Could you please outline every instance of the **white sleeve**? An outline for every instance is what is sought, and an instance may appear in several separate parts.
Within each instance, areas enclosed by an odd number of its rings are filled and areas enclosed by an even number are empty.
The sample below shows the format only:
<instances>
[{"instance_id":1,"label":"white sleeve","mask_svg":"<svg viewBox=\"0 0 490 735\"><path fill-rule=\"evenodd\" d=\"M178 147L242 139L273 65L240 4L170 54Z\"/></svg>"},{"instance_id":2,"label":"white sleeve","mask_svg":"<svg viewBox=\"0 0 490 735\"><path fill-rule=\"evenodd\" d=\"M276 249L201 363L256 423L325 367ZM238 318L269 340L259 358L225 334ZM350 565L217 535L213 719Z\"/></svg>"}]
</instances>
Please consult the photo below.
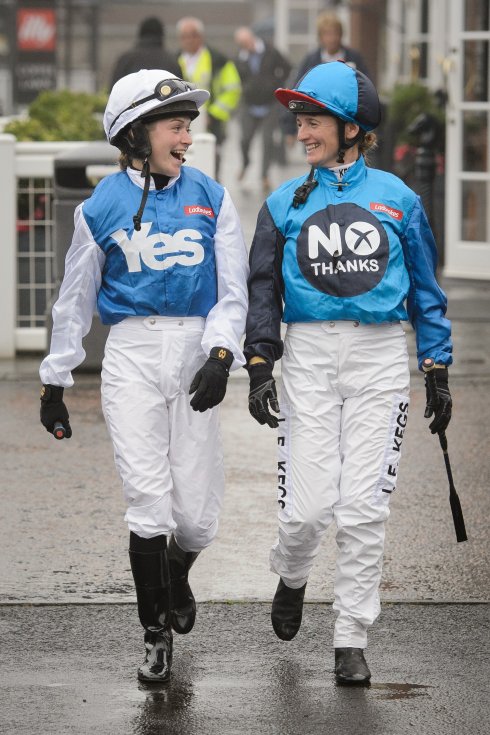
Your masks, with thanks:
<instances>
[{"instance_id":1,"label":"white sleeve","mask_svg":"<svg viewBox=\"0 0 490 735\"><path fill-rule=\"evenodd\" d=\"M86 354L82 345L82 339L90 331L93 315L96 309L98 291L100 287L105 259L105 254L95 241L83 215L82 204L77 207L74 215L75 225L73 239L65 259L65 272L58 299L52 309L53 323L50 351L41 364L39 372L41 380L44 384L48 384L69 387L74 383L71 371L83 362Z\"/></svg>"},{"instance_id":2,"label":"white sleeve","mask_svg":"<svg viewBox=\"0 0 490 735\"><path fill-rule=\"evenodd\" d=\"M234 357L233 370L246 363L240 344L241 339L244 334L248 304L247 280L249 271L247 251L237 212L226 188L218 217L215 238L215 252L217 276L217 303L208 314L202 341L203 350L208 355L213 347L224 347L232 351Z\"/></svg>"}]
</instances>

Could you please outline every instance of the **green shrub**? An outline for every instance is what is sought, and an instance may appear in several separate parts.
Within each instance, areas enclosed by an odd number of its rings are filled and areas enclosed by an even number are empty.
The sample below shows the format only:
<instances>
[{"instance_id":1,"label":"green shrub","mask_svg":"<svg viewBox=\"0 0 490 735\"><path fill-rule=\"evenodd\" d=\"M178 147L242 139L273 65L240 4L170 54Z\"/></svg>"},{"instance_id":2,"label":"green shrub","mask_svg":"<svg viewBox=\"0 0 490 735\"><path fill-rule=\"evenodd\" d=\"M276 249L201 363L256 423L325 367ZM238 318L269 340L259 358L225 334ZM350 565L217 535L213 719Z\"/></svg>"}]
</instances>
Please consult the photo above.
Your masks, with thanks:
<instances>
[{"instance_id":1,"label":"green shrub","mask_svg":"<svg viewBox=\"0 0 490 735\"><path fill-rule=\"evenodd\" d=\"M12 121L6 125L3 132L12 134L20 141L87 141L105 139L102 123L102 116L108 97L102 93L98 94L78 93L65 90L59 91L47 91L40 93L28 108L28 118L24 120L18 120Z\"/></svg>"},{"instance_id":2,"label":"green shrub","mask_svg":"<svg viewBox=\"0 0 490 735\"><path fill-rule=\"evenodd\" d=\"M406 132L408 127L420 113L427 113L435 117L442 126L444 122L444 111L433 92L419 82L409 84L399 84L395 86L391 94L388 110L388 119L395 133L396 143L411 143L411 136Z\"/></svg>"}]
</instances>

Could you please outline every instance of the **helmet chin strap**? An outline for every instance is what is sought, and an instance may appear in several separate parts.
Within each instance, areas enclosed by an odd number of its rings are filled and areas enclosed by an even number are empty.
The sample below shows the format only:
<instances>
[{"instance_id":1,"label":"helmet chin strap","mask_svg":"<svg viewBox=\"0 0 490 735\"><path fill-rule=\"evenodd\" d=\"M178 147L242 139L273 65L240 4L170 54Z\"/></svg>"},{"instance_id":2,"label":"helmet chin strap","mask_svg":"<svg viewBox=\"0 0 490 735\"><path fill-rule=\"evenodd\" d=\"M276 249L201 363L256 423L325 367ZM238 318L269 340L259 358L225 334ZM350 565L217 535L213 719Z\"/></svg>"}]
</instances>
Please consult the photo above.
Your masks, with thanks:
<instances>
[{"instance_id":1,"label":"helmet chin strap","mask_svg":"<svg viewBox=\"0 0 490 735\"><path fill-rule=\"evenodd\" d=\"M134 229L137 231L141 231L141 221L145 206L147 201L151 179L150 172L150 166L147 158L145 158L142 169L141 176L145 178L143 193L140 205L136 215L133 216Z\"/></svg>"},{"instance_id":2,"label":"helmet chin strap","mask_svg":"<svg viewBox=\"0 0 490 735\"><path fill-rule=\"evenodd\" d=\"M307 180L299 187L295 190L292 205L295 208L299 208L298 207L306 202L312 190L318 185L318 181L314 178L315 170L312 165Z\"/></svg>"},{"instance_id":3,"label":"helmet chin strap","mask_svg":"<svg viewBox=\"0 0 490 735\"><path fill-rule=\"evenodd\" d=\"M134 158L143 162L141 177L145 179L141 202L138 211L133 217L134 229L139 232L141 228L141 221L148 196L151 180L149 158L151 154L151 145L146 125L140 120L136 120L130 127L124 138L126 151L132 166Z\"/></svg>"},{"instance_id":4,"label":"helmet chin strap","mask_svg":"<svg viewBox=\"0 0 490 735\"><path fill-rule=\"evenodd\" d=\"M345 149L339 148L337 157L336 162L340 164L342 164L344 163Z\"/></svg>"},{"instance_id":5,"label":"helmet chin strap","mask_svg":"<svg viewBox=\"0 0 490 735\"><path fill-rule=\"evenodd\" d=\"M359 128L359 130L355 137L347 141L345 138L345 123L346 122L337 117L337 122L339 142L339 148L336 162L340 164L346 163L344 159L346 151L361 141L364 136L364 131Z\"/></svg>"}]
</instances>

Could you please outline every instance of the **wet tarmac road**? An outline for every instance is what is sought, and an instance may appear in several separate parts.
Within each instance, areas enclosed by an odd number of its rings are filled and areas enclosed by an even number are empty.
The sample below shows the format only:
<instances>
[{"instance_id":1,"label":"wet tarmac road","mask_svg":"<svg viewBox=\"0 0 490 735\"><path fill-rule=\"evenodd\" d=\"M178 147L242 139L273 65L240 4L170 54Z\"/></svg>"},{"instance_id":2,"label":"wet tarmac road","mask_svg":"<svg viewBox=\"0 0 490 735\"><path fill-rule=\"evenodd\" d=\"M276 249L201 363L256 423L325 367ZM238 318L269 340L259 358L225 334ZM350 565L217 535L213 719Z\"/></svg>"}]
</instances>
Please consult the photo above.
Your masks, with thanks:
<instances>
[{"instance_id":1,"label":"wet tarmac road","mask_svg":"<svg viewBox=\"0 0 490 735\"><path fill-rule=\"evenodd\" d=\"M268 604L231 604L200 604L195 629L189 636L175 636L175 662L170 686L138 684L134 671L142 656L142 641L134 605L41 606L15 606L1 609L0 650L2 732L11 735L53 735L102 733L109 735L293 735L334 733L343 735L447 735L455 733L482 735L488 734L489 627L489 605L386 605L370 639L367 657L374 675L370 689L337 687L333 680L333 652L327 641L333 627L333 615L328 605L306 604L303 626L295 640L285 643L276 639L270 625Z\"/></svg>"},{"instance_id":2,"label":"wet tarmac road","mask_svg":"<svg viewBox=\"0 0 490 735\"><path fill-rule=\"evenodd\" d=\"M405 440L402 468L388 526L383 580L381 585L382 615L371 632L368 653L374 683L368 691L339 689L333 684L332 614L331 605L335 549L332 529L328 533L309 581L304 625L292 643L277 641L270 626L270 603L277 581L267 568L268 550L275 536L274 487L274 433L250 420L246 410L247 382L232 379L221 411L227 475L227 491L218 538L194 565L190 579L200 605L197 626L189 636L176 636L173 680L169 688L147 687L136 681L136 668L144 655L128 559L124 510L98 396L98 380L93 376L79 376L68 400L75 434L69 442L56 442L38 426L38 385L26 365L24 378L0 380L2 463L2 503L0 509L0 732L10 735L87 735L95 730L106 735L247 735L251 733L278 735L322 735L327 732L378 735L463 733L486 735L488 722L490 549L487 541L490 500L489 413L483 410L489 385L487 377L454 377L451 390L458 409L448 433L455 480L464 510L469 542L456 544L447 497L447 480L438 442L428 434L423 417L424 394L418 375L413 378L411 417Z\"/></svg>"},{"instance_id":3,"label":"wet tarmac road","mask_svg":"<svg viewBox=\"0 0 490 735\"><path fill-rule=\"evenodd\" d=\"M0 531L3 542L0 558L0 603L47 602L103 602L134 601L134 593L127 552L128 540L121 489L114 467L112 450L100 408L99 381L96 376L78 376L67 398L74 433L72 439L57 442L38 424L38 383L29 370L24 379L0 380L0 440L2 448L2 503L0 509ZM425 393L420 375L412 376L410 418L405 437L398 487L391 501L381 593L385 601L462 601L489 600L490 583L490 551L488 541L488 519L490 515L490 459L488 448L490 413L480 409L486 405L489 383L487 376L451 378L451 388L456 408L447 434L454 478L462 504L470 541L456 544L448 499L448 483L438 440L429 433L423 415ZM198 600L271 600L277 581L268 569L268 552L276 534L275 491L275 432L254 422L247 412L247 380L231 379L221 411L227 485L220 527L215 543L198 558L193 572L195 593ZM307 586L307 600L331 601L335 554L333 527L328 532Z\"/></svg>"},{"instance_id":4,"label":"wet tarmac road","mask_svg":"<svg viewBox=\"0 0 490 735\"><path fill-rule=\"evenodd\" d=\"M112 458L112 450L100 409L99 382L95 376L77 376L76 385L67 396L74 438L57 443L38 423L38 381L32 380L0 381L0 441L2 445L2 504L0 510L0 532L4 544L0 558L0 603L135 601L127 551L128 539L121 489ZM455 483L460 496L470 541L459 545L455 540L448 498L448 482L438 441L429 434L423 415L425 393L420 375L412 378L411 406L397 491L392 498L381 593L384 601L466 601L487 600L490 587L490 551L488 543L488 519L490 515L490 459L487 449L490 432L490 414L480 410L486 399L489 383L454 377L450 385L457 410L447 433ZM198 559L193 571L195 593L198 600L271 600L277 581L268 569L268 552L276 534L275 491L275 432L254 422L247 413L247 380L233 379L230 383L221 411L227 487L217 540ZM331 601L335 556L334 529L330 528L308 583L307 600Z\"/></svg>"}]
</instances>

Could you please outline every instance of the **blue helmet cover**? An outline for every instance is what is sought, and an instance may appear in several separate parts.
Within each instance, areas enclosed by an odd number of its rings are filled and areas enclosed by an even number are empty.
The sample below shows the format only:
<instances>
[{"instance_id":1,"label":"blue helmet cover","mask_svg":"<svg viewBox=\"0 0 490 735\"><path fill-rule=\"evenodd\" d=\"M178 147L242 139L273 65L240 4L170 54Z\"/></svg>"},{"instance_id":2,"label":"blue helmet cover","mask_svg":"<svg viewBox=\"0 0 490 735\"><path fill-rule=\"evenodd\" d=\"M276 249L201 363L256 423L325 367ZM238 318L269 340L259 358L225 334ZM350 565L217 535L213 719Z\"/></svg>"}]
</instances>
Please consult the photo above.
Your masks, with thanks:
<instances>
[{"instance_id":1,"label":"blue helmet cover","mask_svg":"<svg viewBox=\"0 0 490 735\"><path fill-rule=\"evenodd\" d=\"M374 129L380 122L381 113L378 95L375 87L366 75L341 61L333 61L320 64L312 68L300 79L295 88L291 89L279 89L274 93L279 101L294 112L301 112L300 105L295 106L294 102L313 103L327 112L343 120L359 125L361 129L368 131Z\"/></svg>"}]
</instances>

